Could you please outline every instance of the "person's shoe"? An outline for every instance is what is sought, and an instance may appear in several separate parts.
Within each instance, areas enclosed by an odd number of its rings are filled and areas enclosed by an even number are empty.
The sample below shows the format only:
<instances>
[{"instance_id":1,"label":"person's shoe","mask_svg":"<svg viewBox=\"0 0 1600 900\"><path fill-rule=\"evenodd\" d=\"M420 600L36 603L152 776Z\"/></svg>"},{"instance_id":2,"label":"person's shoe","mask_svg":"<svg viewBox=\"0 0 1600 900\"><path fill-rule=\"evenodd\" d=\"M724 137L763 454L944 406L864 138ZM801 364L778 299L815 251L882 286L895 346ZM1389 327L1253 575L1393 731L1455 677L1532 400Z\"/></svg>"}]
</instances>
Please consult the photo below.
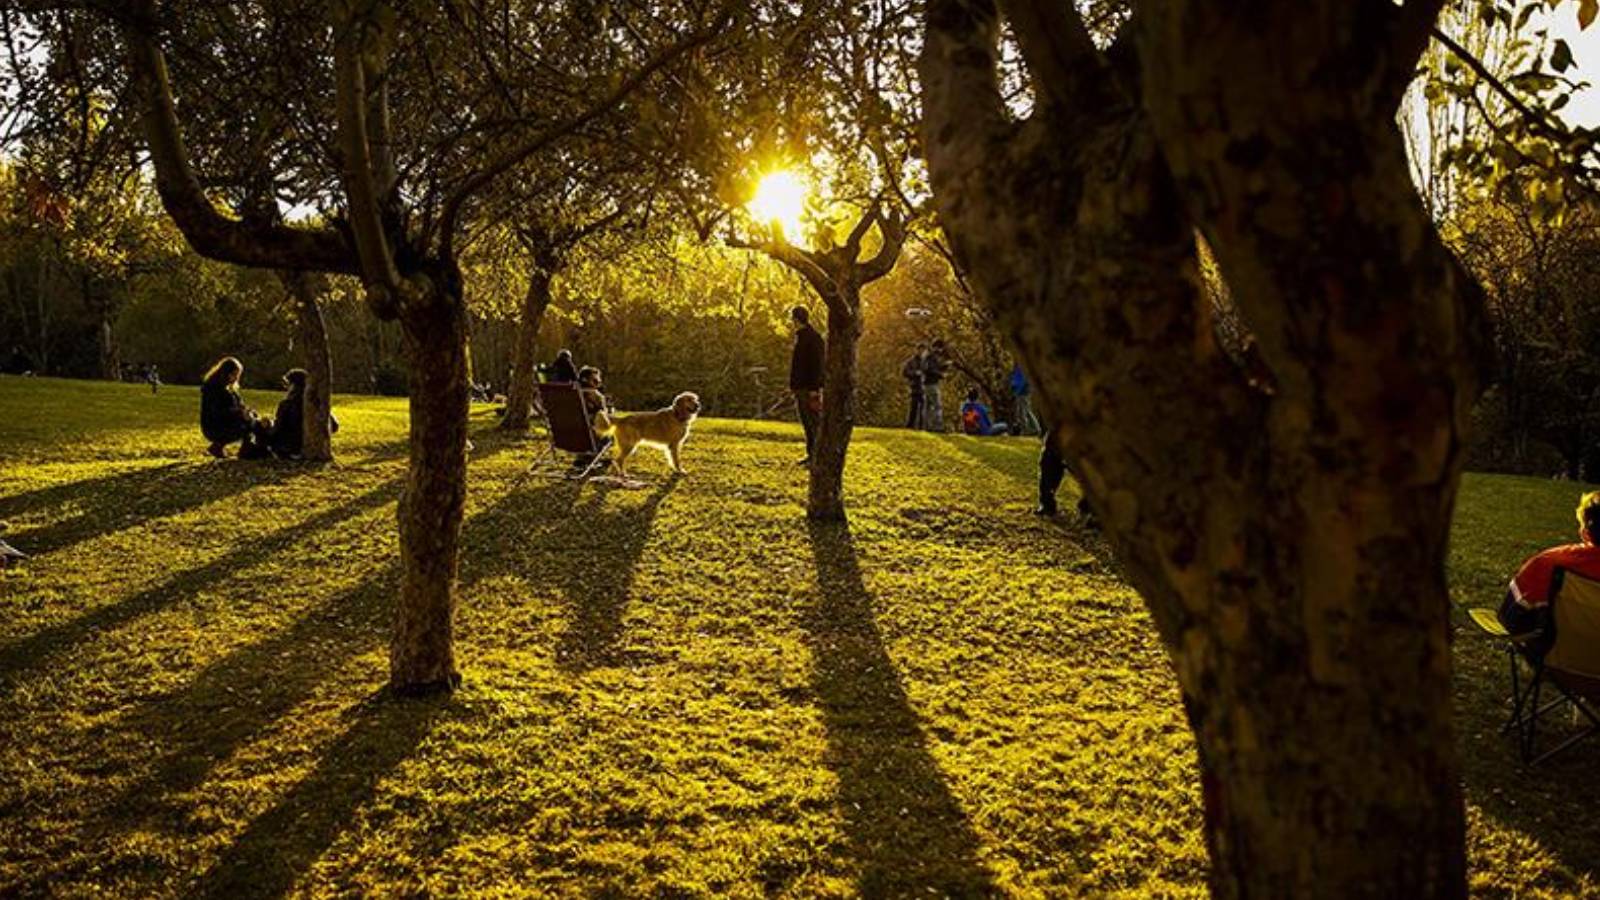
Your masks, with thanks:
<instances>
[{"instance_id":1,"label":"person's shoe","mask_svg":"<svg viewBox=\"0 0 1600 900\"><path fill-rule=\"evenodd\" d=\"M223 445L216 443L212 443L207 448L206 452L213 457L220 459L225 458L225 454Z\"/></svg>"},{"instance_id":2,"label":"person's shoe","mask_svg":"<svg viewBox=\"0 0 1600 900\"><path fill-rule=\"evenodd\" d=\"M812 457L808 455L808 456L802 459L797 461L796 465L801 466L809 467L812 461Z\"/></svg>"},{"instance_id":3,"label":"person's shoe","mask_svg":"<svg viewBox=\"0 0 1600 900\"><path fill-rule=\"evenodd\" d=\"M1053 517L1057 515L1058 509L1055 504L1047 504L1041 503L1034 510L1035 515L1041 517Z\"/></svg>"}]
</instances>

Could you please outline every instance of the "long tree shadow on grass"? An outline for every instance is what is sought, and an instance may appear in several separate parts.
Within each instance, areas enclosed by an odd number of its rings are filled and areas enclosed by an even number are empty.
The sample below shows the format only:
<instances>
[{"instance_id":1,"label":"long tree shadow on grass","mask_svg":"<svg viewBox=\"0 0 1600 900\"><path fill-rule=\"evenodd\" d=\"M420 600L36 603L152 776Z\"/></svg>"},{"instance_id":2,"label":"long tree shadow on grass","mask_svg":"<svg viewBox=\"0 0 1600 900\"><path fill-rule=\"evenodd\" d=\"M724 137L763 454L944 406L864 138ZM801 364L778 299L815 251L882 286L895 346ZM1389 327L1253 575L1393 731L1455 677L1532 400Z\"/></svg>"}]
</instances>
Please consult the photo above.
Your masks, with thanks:
<instances>
[{"instance_id":1,"label":"long tree shadow on grass","mask_svg":"<svg viewBox=\"0 0 1600 900\"><path fill-rule=\"evenodd\" d=\"M465 712L445 698L400 699L381 688L348 713L349 724L338 738L323 750L313 771L296 784L269 809L253 819L212 868L186 894L206 898L273 897L285 895L348 826L357 812L374 796L380 782L411 756L442 719Z\"/></svg>"},{"instance_id":2,"label":"long tree shadow on grass","mask_svg":"<svg viewBox=\"0 0 1600 900\"><path fill-rule=\"evenodd\" d=\"M926 745L926 740L877 627L873 599L863 582L848 526L811 522L808 529L817 572L818 601L805 615L806 641L813 657L813 690L824 715L829 741L827 761L839 777L838 806L845 819L851 852L860 867L859 892L865 896L981 896L996 893L991 877L978 859L978 840Z\"/></svg>"},{"instance_id":3,"label":"long tree shadow on grass","mask_svg":"<svg viewBox=\"0 0 1600 900\"><path fill-rule=\"evenodd\" d=\"M0 649L0 698L8 696L17 686L23 673L43 667L57 654L94 635L183 602L241 570L247 569L278 555L291 553L314 535L397 498L398 480L391 480L352 500L249 542L203 566L180 573L127 598L99 607L73 619L45 628Z\"/></svg>"},{"instance_id":4,"label":"long tree shadow on grass","mask_svg":"<svg viewBox=\"0 0 1600 900\"><path fill-rule=\"evenodd\" d=\"M6 539L38 558L107 534L234 497L256 487L282 483L309 471L306 467L290 463L264 462L250 465L206 464L155 467L108 483L99 479L80 482L81 488L54 494L53 506L73 505L75 512L51 524L35 527L22 527ZM0 506L0 515L9 514L10 503Z\"/></svg>"}]
</instances>

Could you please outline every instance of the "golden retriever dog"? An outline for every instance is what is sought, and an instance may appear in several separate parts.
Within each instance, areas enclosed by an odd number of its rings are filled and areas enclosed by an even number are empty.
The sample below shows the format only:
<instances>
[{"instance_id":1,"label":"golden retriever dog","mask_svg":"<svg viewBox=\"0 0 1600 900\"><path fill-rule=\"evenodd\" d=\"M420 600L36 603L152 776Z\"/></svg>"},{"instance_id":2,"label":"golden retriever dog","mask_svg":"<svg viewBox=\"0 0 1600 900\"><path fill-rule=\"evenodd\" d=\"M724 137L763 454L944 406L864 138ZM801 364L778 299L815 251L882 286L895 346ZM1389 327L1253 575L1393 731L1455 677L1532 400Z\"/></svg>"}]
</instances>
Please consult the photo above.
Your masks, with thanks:
<instances>
[{"instance_id":1,"label":"golden retriever dog","mask_svg":"<svg viewBox=\"0 0 1600 900\"><path fill-rule=\"evenodd\" d=\"M685 474L680 459L681 448L689 433L690 425L700 411L701 405L698 396L691 392L683 392L676 396L671 406L652 412L629 415L597 422L596 434L615 438L616 444L616 466L619 475L625 475L627 462L639 445L651 445L663 448L675 473Z\"/></svg>"}]
</instances>

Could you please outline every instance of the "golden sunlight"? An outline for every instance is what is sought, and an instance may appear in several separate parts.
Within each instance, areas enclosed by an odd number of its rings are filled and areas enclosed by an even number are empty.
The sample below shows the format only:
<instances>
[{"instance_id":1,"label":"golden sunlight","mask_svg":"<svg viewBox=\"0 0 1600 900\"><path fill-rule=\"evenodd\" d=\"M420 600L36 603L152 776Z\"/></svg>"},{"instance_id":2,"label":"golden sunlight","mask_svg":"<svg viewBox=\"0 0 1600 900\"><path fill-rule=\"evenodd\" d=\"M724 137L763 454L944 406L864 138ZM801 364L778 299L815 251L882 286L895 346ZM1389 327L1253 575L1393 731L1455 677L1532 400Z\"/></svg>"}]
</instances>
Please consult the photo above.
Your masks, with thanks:
<instances>
[{"instance_id":1,"label":"golden sunlight","mask_svg":"<svg viewBox=\"0 0 1600 900\"><path fill-rule=\"evenodd\" d=\"M763 176L748 206L750 212L760 223L774 225L785 238L796 238L801 232L801 216L804 210L808 189L802 178L790 170L776 170Z\"/></svg>"}]
</instances>

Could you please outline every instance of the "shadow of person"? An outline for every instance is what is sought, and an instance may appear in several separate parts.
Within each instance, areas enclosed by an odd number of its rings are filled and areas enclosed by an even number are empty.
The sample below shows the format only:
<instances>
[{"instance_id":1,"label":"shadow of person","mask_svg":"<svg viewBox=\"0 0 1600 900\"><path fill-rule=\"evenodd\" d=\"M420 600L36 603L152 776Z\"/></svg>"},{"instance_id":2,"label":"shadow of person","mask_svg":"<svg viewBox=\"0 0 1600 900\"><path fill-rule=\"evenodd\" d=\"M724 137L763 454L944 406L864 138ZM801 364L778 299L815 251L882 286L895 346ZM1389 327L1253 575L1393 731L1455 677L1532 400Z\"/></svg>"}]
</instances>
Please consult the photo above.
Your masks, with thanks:
<instances>
[{"instance_id":1,"label":"shadow of person","mask_svg":"<svg viewBox=\"0 0 1600 900\"><path fill-rule=\"evenodd\" d=\"M996 893L991 877L978 860L978 839L929 752L919 723L877 627L872 599L863 582L851 536L847 525L810 522L809 531L817 578L817 600L804 614L805 639L813 658L812 690L823 713L828 736L827 762L839 778L838 806L845 819L851 852L860 868L858 889L863 896L981 896Z\"/></svg>"},{"instance_id":2,"label":"shadow of person","mask_svg":"<svg viewBox=\"0 0 1600 900\"><path fill-rule=\"evenodd\" d=\"M323 750L314 769L285 793L272 807L255 817L221 855L220 859L185 894L201 897L283 896L351 823L356 813L376 794L380 782L411 756L444 717L465 713L445 697L400 699L385 689L378 690L345 714L348 724L341 735Z\"/></svg>"}]
</instances>

